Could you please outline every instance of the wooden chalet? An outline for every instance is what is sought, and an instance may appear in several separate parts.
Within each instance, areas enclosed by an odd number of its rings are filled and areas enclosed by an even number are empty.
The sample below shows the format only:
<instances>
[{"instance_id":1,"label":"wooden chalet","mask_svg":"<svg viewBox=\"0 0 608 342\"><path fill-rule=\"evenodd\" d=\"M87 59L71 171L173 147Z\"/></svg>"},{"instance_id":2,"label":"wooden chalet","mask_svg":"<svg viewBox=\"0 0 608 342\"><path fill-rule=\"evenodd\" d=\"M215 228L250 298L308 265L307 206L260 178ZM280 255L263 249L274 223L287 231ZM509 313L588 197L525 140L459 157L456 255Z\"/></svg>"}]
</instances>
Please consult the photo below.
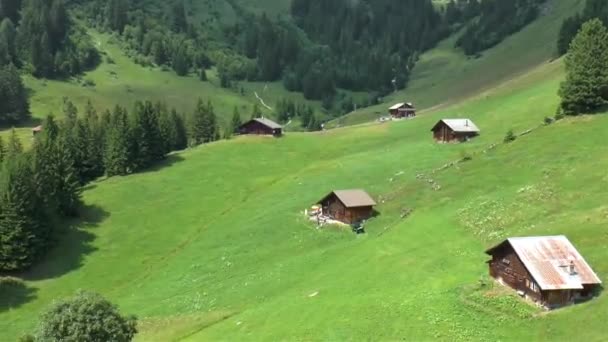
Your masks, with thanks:
<instances>
[{"instance_id":1,"label":"wooden chalet","mask_svg":"<svg viewBox=\"0 0 608 342\"><path fill-rule=\"evenodd\" d=\"M481 130L469 119L441 119L432 129L434 139L438 142L446 143L455 142L464 142L479 135Z\"/></svg>"},{"instance_id":2,"label":"wooden chalet","mask_svg":"<svg viewBox=\"0 0 608 342\"><path fill-rule=\"evenodd\" d=\"M519 294L528 298L549 309L555 308L592 298L601 284L600 280L580 254L565 236L548 236L544 237L530 237L510 238L485 252L493 258L488 261L490 275L503 284L517 290Z\"/></svg>"},{"instance_id":3,"label":"wooden chalet","mask_svg":"<svg viewBox=\"0 0 608 342\"><path fill-rule=\"evenodd\" d=\"M282 136L283 132L283 127L277 123L271 120L264 118L255 118L247 122L246 122L240 126L239 131L240 134L259 135L272 135L276 137Z\"/></svg>"},{"instance_id":4,"label":"wooden chalet","mask_svg":"<svg viewBox=\"0 0 608 342\"><path fill-rule=\"evenodd\" d=\"M389 108L389 114L394 118L411 118L416 116L416 110L413 104L411 103L397 103Z\"/></svg>"},{"instance_id":5,"label":"wooden chalet","mask_svg":"<svg viewBox=\"0 0 608 342\"><path fill-rule=\"evenodd\" d=\"M32 133L34 136L42 132L43 130L43 126L39 125L41 126L39 126L32 128Z\"/></svg>"},{"instance_id":6,"label":"wooden chalet","mask_svg":"<svg viewBox=\"0 0 608 342\"><path fill-rule=\"evenodd\" d=\"M376 204L369 194L362 190L339 190L337 191L333 191L318 202L322 209L322 214L328 216L332 219L349 224L358 223L373 216L374 212L373 208Z\"/></svg>"}]
</instances>

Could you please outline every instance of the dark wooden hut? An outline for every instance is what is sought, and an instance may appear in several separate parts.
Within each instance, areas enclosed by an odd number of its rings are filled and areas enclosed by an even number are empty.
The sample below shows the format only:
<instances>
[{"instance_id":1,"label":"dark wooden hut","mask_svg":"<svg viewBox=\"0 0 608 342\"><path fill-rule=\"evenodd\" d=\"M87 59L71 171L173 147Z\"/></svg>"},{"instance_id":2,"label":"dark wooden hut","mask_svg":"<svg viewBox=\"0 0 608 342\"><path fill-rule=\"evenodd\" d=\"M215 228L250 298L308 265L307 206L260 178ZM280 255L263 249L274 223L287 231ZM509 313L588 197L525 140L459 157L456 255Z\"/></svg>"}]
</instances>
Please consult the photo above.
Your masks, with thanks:
<instances>
[{"instance_id":1,"label":"dark wooden hut","mask_svg":"<svg viewBox=\"0 0 608 342\"><path fill-rule=\"evenodd\" d=\"M438 142L446 143L453 142L463 142L479 135L480 131L478 127L469 119L441 119L432 129L434 139Z\"/></svg>"},{"instance_id":2,"label":"dark wooden hut","mask_svg":"<svg viewBox=\"0 0 608 342\"><path fill-rule=\"evenodd\" d=\"M548 236L544 237L509 238L485 252L493 258L488 261L490 275L503 284L515 289L523 296L530 299L547 308L555 308L591 298L600 286L601 281L568 239L564 236Z\"/></svg>"},{"instance_id":3,"label":"dark wooden hut","mask_svg":"<svg viewBox=\"0 0 608 342\"><path fill-rule=\"evenodd\" d=\"M283 135L283 130L282 126L275 122L271 120L264 118L255 118L247 122L246 122L240 126L239 131L240 134L263 135L272 135L278 137Z\"/></svg>"},{"instance_id":4,"label":"dark wooden hut","mask_svg":"<svg viewBox=\"0 0 608 342\"><path fill-rule=\"evenodd\" d=\"M416 110L413 104L411 103L399 103L394 105L389 108L389 114L394 118L411 118L416 116Z\"/></svg>"},{"instance_id":5,"label":"dark wooden hut","mask_svg":"<svg viewBox=\"0 0 608 342\"><path fill-rule=\"evenodd\" d=\"M350 224L358 223L371 217L374 212L373 208L376 204L369 194L362 190L340 190L336 191L333 191L323 198L318 203L322 208L322 214L328 216L335 220Z\"/></svg>"}]
</instances>

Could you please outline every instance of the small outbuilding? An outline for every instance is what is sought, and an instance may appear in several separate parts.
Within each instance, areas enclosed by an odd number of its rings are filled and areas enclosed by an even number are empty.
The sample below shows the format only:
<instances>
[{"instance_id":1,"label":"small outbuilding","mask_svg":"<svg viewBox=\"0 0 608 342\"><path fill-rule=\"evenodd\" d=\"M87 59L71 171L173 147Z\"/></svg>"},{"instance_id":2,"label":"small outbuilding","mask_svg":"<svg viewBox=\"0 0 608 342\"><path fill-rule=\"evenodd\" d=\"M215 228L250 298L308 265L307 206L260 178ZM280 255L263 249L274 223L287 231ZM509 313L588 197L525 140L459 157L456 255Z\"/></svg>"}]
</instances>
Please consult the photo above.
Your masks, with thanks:
<instances>
[{"instance_id":1,"label":"small outbuilding","mask_svg":"<svg viewBox=\"0 0 608 342\"><path fill-rule=\"evenodd\" d=\"M389 113L391 117L399 119L400 118L412 118L416 116L416 110L413 104L411 103L397 103L389 108Z\"/></svg>"},{"instance_id":2,"label":"small outbuilding","mask_svg":"<svg viewBox=\"0 0 608 342\"><path fill-rule=\"evenodd\" d=\"M41 125L39 126L35 126L37 127L32 128L32 133L34 136L42 132L43 130L43 126Z\"/></svg>"},{"instance_id":3,"label":"small outbuilding","mask_svg":"<svg viewBox=\"0 0 608 342\"><path fill-rule=\"evenodd\" d=\"M241 125L239 129L239 134L260 135L272 135L278 137L283 135L283 127L277 123L269 119L261 117L263 118L255 118Z\"/></svg>"},{"instance_id":4,"label":"small outbuilding","mask_svg":"<svg viewBox=\"0 0 608 342\"><path fill-rule=\"evenodd\" d=\"M566 236L544 236L542 237L528 237L510 238L487 250L486 253L492 257L488 262L490 275L501 283L518 291L522 295L549 309L556 308L592 298L596 291L601 285L601 281Z\"/></svg>"},{"instance_id":5,"label":"small outbuilding","mask_svg":"<svg viewBox=\"0 0 608 342\"><path fill-rule=\"evenodd\" d=\"M479 135L480 131L473 121L469 119L441 119L432 129L434 139L438 142L446 143L453 142L463 142L473 138Z\"/></svg>"},{"instance_id":6,"label":"small outbuilding","mask_svg":"<svg viewBox=\"0 0 608 342\"><path fill-rule=\"evenodd\" d=\"M354 224L370 218L374 213L373 207L377 204L368 193L362 190L356 189L354 190L339 190L333 191L320 200L318 203L321 207L322 214L327 216L335 220L349 224Z\"/></svg>"}]
</instances>

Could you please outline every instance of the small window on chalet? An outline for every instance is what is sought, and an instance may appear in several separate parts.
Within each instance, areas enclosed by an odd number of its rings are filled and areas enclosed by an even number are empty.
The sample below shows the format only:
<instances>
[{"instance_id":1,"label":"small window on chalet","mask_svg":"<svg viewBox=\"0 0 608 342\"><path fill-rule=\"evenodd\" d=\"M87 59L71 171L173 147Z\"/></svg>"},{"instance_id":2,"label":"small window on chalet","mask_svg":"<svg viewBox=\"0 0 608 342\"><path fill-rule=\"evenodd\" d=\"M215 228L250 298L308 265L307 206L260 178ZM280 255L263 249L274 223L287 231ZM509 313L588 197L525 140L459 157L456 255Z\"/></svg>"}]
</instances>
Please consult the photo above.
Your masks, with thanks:
<instances>
[{"instance_id":1,"label":"small window on chalet","mask_svg":"<svg viewBox=\"0 0 608 342\"><path fill-rule=\"evenodd\" d=\"M510 265L510 260L506 259L508 258L504 258L500 261L503 263L507 265Z\"/></svg>"}]
</instances>

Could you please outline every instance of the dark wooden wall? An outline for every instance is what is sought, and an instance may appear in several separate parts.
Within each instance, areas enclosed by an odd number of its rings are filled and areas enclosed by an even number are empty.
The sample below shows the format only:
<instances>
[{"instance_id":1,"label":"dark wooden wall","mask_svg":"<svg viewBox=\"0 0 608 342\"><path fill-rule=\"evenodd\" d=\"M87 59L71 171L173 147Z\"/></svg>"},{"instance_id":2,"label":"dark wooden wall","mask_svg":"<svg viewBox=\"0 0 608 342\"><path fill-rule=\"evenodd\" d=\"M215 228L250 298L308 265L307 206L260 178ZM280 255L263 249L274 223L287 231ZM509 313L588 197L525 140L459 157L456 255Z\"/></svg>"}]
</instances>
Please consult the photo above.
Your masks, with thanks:
<instances>
[{"instance_id":1,"label":"dark wooden wall","mask_svg":"<svg viewBox=\"0 0 608 342\"><path fill-rule=\"evenodd\" d=\"M277 136L282 134L282 129L273 129L256 121L252 121L245 124L240 128L240 134L266 135L273 135Z\"/></svg>"},{"instance_id":2,"label":"dark wooden wall","mask_svg":"<svg viewBox=\"0 0 608 342\"><path fill-rule=\"evenodd\" d=\"M542 294L540 289L517 255L510 245L506 244L494 251L492 258L489 262L489 270L492 277L502 280L502 282L516 290L524 292L525 295L537 301L542 300Z\"/></svg>"},{"instance_id":3,"label":"dark wooden wall","mask_svg":"<svg viewBox=\"0 0 608 342\"><path fill-rule=\"evenodd\" d=\"M329 216L336 220L349 224L353 223L370 218L374 212L372 206L362 207L347 208L336 196L332 196L322 202L321 204L323 208L324 214Z\"/></svg>"},{"instance_id":4,"label":"dark wooden wall","mask_svg":"<svg viewBox=\"0 0 608 342\"><path fill-rule=\"evenodd\" d=\"M465 133L455 132L448 126L442 122L433 130L433 136L436 141L441 142L463 142L478 135L475 133Z\"/></svg>"}]
</instances>

